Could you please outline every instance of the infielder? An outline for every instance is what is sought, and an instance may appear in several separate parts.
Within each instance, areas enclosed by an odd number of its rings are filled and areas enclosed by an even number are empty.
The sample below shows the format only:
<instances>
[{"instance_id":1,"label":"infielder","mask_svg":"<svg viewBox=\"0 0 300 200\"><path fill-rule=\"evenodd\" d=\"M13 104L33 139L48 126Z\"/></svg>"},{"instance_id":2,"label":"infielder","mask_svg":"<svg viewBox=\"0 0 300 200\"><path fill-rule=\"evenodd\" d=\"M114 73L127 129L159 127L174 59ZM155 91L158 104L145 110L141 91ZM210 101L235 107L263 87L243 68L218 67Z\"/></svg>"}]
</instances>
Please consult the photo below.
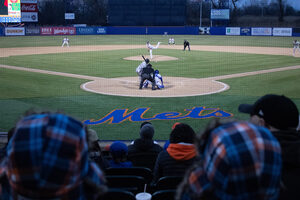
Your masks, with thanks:
<instances>
[{"instance_id":1,"label":"infielder","mask_svg":"<svg viewBox=\"0 0 300 200\"><path fill-rule=\"evenodd\" d=\"M63 48L66 43L67 47L69 47L69 41L68 37L64 37L63 40L62 46Z\"/></svg>"},{"instance_id":2,"label":"infielder","mask_svg":"<svg viewBox=\"0 0 300 200\"><path fill-rule=\"evenodd\" d=\"M146 67L147 65L148 63L149 65L149 61L150 62L148 58L146 58L136 69L136 73L137 73L139 77L139 81L141 81L141 79L142 69Z\"/></svg>"},{"instance_id":3,"label":"infielder","mask_svg":"<svg viewBox=\"0 0 300 200\"><path fill-rule=\"evenodd\" d=\"M168 44L171 45L169 44L173 45L171 44L175 45L175 41L173 37L169 38Z\"/></svg>"},{"instance_id":4,"label":"infielder","mask_svg":"<svg viewBox=\"0 0 300 200\"><path fill-rule=\"evenodd\" d=\"M156 46L155 47L151 45L149 41L147 41L146 45L150 54L150 59L154 58L153 57L152 54L152 50L155 49L157 49L159 46L161 42L158 42Z\"/></svg>"},{"instance_id":5,"label":"infielder","mask_svg":"<svg viewBox=\"0 0 300 200\"><path fill-rule=\"evenodd\" d=\"M293 56L295 56L295 55L297 48L300 53L300 47L299 49L300 43L298 40L294 40L293 43Z\"/></svg>"},{"instance_id":6,"label":"infielder","mask_svg":"<svg viewBox=\"0 0 300 200\"><path fill-rule=\"evenodd\" d=\"M163 89L164 87L163 83L163 79L161 75L159 74L159 70L155 70L154 73L154 77L155 83L157 87L157 89ZM144 84L143 87L146 88L149 86L147 85L151 83L151 82L147 80Z\"/></svg>"},{"instance_id":7,"label":"infielder","mask_svg":"<svg viewBox=\"0 0 300 200\"><path fill-rule=\"evenodd\" d=\"M184 40L184 48L183 50L184 52L187 46L189 51L190 51L190 45L188 41L186 40Z\"/></svg>"}]
</instances>

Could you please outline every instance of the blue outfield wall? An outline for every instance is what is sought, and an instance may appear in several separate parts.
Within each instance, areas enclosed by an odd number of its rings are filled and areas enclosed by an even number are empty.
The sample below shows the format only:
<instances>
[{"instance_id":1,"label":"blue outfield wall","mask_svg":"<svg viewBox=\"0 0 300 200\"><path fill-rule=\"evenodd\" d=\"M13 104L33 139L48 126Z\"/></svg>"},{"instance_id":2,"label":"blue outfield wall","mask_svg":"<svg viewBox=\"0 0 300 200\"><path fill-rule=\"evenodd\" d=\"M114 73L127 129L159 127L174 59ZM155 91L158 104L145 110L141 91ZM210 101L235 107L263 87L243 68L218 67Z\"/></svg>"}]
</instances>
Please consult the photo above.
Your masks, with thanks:
<instances>
[{"instance_id":1,"label":"blue outfield wall","mask_svg":"<svg viewBox=\"0 0 300 200\"><path fill-rule=\"evenodd\" d=\"M125 34L132 35L142 35L146 34L146 27L107 27L107 34L115 34L120 35L124 34L127 35Z\"/></svg>"},{"instance_id":2,"label":"blue outfield wall","mask_svg":"<svg viewBox=\"0 0 300 200\"><path fill-rule=\"evenodd\" d=\"M4 32L4 28L2 27L0 27L0 36L4 36L5 35Z\"/></svg>"},{"instance_id":3,"label":"blue outfield wall","mask_svg":"<svg viewBox=\"0 0 300 200\"><path fill-rule=\"evenodd\" d=\"M213 35L226 35L226 27L210 27L210 34Z\"/></svg>"},{"instance_id":4,"label":"blue outfield wall","mask_svg":"<svg viewBox=\"0 0 300 200\"><path fill-rule=\"evenodd\" d=\"M148 27L148 31L147 34L150 34L163 35L165 32L170 35L198 35L199 33L199 28L197 27L188 26L186 27Z\"/></svg>"},{"instance_id":5,"label":"blue outfield wall","mask_svg":"<svg viewBox=\"0 0 300 200\"><path fill-rule=\"evenodd\" d=\"M119 34L142 35L148 34L149 35L161 35L165 34L165 32L170 35L197 35L199 34L199 30L198 27L107 27L107 34Z\"/></svg>"}]
</instances>

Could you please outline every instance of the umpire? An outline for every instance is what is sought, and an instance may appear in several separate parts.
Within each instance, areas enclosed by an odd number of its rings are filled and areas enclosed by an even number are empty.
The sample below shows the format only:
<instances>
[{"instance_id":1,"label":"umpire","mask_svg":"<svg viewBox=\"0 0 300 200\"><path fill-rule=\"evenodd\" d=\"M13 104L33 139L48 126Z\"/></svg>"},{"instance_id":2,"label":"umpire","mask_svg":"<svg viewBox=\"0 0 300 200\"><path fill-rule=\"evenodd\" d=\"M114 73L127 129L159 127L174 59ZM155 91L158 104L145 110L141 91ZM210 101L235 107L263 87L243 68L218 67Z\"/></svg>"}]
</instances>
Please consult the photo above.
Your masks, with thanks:
<instances>
[{"instance_id":1,"label":"umpire","mask_svg":"<svg viewBox=\"0 0 300 200\"><path fill-rule=\"evenodd\" d=\"M152 90L155 90L156 89L155 85L154 76L154 69L153 69L151 64L149 62L146 67L142 69L141 77L141 81L139 87L139 89L142 89L143 84L145 80L149 80L152 84Z\"/></svg>"},{"instance_id":2,"label":"umpire","mask_svg":"<svg viewBox=\"0 0 300 200\"><path fill-rule=\"evenodd\" d=\"M183 50L184 52L187 46L189 51L190 51L190 45L188 41L186 40L184 40L184 48Z\"/></svg>"}]
</instances>

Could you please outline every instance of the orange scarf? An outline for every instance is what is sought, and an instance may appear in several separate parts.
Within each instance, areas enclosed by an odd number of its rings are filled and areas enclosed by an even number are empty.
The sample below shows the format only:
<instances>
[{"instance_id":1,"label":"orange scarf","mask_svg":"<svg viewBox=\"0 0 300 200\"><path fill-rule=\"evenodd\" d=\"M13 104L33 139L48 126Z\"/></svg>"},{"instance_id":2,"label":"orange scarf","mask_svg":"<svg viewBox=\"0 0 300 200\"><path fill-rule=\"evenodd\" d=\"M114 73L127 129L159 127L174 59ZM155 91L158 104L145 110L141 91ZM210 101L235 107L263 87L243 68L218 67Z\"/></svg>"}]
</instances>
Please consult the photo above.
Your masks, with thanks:
<instances>
[{"instance_id":1,"label":"orange scarf","mask_svg":"<svg viewBox=\"0 0 300 200\"><path fill-rule=\"evenodd\" d=\"M167 151L170 156L176 160L189 160L195 157L196 155L196 150L194 145L192 144L183 144L175 143L177 144L172 143L168 146Z\"/></svg>"}]
</instances>

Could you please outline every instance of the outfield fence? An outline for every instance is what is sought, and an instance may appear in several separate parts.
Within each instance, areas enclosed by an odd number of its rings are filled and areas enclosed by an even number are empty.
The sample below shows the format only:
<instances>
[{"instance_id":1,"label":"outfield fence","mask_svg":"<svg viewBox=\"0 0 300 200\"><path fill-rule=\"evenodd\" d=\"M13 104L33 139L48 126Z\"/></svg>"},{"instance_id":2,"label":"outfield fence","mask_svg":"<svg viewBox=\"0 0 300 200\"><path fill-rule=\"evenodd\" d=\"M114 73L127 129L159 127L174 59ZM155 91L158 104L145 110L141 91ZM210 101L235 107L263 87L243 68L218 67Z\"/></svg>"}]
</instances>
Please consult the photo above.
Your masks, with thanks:
<instances>
[{"instance_id":1,"label":"outfield fence","mask_svg":"<svg viewBox=\"0 0 300 200\"><path fill-rule=\"evenodd\" d=\"M118 27L114 26L100 27L62 27L64 26L58 27L54 26L52 27L0 27L0 36L10 36L33 35L220 35L243 36L282 36L287 37L296 36L300 36L300 28L282 27L204 27L190 26L168 27L141 27L137 26L127 27Z\"/></svg>"}]
</instances>

